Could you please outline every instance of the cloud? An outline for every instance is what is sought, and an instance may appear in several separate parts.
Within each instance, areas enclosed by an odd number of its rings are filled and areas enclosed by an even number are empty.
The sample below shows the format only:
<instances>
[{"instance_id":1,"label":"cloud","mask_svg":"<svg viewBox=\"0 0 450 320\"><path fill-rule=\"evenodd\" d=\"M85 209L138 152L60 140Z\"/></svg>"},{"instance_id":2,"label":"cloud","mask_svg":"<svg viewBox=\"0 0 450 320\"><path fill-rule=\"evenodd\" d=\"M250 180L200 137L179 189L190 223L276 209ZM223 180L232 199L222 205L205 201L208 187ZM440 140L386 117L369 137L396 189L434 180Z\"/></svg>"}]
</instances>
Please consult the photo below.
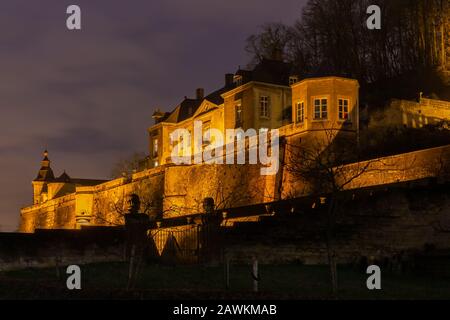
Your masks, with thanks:
<instances>
[{"instance_id":1,"label":"cloud","mask_svg":"<svg viewBox=\"0 0 450 320\"><path fill-rule=\"evenodd\" d=\"M108 134L96 128L79 126L81 127L77 127L69 128L57 135L52 136L39 140L44 140L48 141L48 147L52 150L58 150L58 152L71 153L78 153L88 155L95 153L103 153L112 151L125 150L129 148L130 143L127 139Z\"/></svg>"}]
</instances>

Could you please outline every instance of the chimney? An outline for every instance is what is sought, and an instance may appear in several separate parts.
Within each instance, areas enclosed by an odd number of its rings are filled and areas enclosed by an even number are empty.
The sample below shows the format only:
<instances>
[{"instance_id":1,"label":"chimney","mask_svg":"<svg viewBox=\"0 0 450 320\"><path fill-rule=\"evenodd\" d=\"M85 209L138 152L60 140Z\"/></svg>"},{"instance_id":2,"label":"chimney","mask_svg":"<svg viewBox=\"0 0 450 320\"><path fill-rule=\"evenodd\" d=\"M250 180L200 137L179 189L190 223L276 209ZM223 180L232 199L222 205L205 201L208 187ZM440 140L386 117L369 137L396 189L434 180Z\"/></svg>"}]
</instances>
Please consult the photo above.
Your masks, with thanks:
<instances>
[{"instance_id":1,"label":"chimney","mask_svg":"<svg viewBox=\"0 0 450 320\"><path fill-rule=\"evenodd\" d=\"M234 74L225 74L225 87L228 88L233 86L234 80Z\"/></svg>"},{"instance_id":2,"label":"chimney","mask_svg":"<svg viewBox=\"0 0 450 320\"><path fill-rule=\"evenodd\" d=\"M203 88L200 88L196 89L196 99L198 100L202 100L204 97L204 90Z\"/></svg>"}]
</instances>

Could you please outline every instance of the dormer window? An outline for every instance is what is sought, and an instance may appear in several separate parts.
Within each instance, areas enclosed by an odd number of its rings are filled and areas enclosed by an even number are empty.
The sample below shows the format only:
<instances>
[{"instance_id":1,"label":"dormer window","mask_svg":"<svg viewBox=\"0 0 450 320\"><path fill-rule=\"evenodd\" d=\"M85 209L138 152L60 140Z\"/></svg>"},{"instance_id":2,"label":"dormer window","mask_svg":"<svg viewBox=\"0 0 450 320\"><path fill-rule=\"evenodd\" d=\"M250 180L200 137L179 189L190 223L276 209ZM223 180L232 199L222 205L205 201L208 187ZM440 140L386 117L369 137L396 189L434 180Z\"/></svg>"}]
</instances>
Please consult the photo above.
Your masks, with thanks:
<instances>
[{"instance_id":1,"label":"dormer window","mask_svg":"<svg viewBox=\"0 0 450 320\"><path fill-rule=\"evenodd\" d=\"M298 82L299 80L298 76L290 76L289 79L289 84L290 86Z\"/></svg>"},{"instance_id":2,"label":"dormer window","mask_svg":"<svg viewBox=\"0 0 450 320\"><path fill-rule=\"evenodd\" d=\"M237 86L241 86L243 82L243 80L242 76L238 75L236 75L233 80L235 85Z\"/></svg>"}]
</instances>

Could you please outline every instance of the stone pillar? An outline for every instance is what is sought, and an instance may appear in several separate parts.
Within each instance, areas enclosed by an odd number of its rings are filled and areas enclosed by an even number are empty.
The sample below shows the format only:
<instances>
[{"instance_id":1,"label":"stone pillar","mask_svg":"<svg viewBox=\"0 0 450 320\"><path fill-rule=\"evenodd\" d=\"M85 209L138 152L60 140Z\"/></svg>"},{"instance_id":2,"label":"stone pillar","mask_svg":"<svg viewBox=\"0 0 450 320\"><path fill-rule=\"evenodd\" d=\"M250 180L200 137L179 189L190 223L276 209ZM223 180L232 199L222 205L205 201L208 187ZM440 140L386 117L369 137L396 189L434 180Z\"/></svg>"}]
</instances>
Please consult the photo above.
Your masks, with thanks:
<instances>
[{"instance_id":1,"label":"stone pillar","mask_svg":"<svg viewBox=\"0 0 450 320\"><path fill-rule=\"evenodd\" d=\"M221 221L222 216L218 214L215 209L214 199L210 198L205 198L203 201L203 205L204 213L202 217L202 222L200 242L200 261L204 263L217 263L220 261L222 244L221 237L220 229Z\"/></svg>"},{"instance_id":2,"label":"stone pillar","mask_svg":"<svg viewBox=\"0 0 450 320\"><path fill-rule=\"evenodd\" d=\"M126 242L125 257L129 264L129 270L128 289L134 287L141 265L145 257L146 250L148 247L148 238L147 233L149 226L149 216L145 214L139 213L140 201L137 195L133 194L128 202L130 203L129 213L125 214L125 222Z\"/></svg>"},{"instance_id":3,"label":"stone pillar","mask_svg":"<svg viewBox=\"0 0 450 320\"><path fill-rule=\"evenodd\" d=\"M127 252L127 261L130 256L130 250L132 246L140 247L144 247L147 243L148 240L147 235L147 231L149 227L149 218L146 214L138 213L129 213L125 215L125 228L126 232Z\"/></svg>"},{"instance_id":4,"label":"stone pillar","mask_svg":"<svg viewBox=\"0 0 450 320\"><path fill-rule=\"evenodd\" d=\"M130 205L129 211L125 216L126 243L126 257L128 261L131 255L132 247L135 246L135 252L143 250L147 243L147 231L149 227L149 216L143 213L139 213L140 201L138 195L132 194L128 202Z\"/></svg>"}]
</instances>

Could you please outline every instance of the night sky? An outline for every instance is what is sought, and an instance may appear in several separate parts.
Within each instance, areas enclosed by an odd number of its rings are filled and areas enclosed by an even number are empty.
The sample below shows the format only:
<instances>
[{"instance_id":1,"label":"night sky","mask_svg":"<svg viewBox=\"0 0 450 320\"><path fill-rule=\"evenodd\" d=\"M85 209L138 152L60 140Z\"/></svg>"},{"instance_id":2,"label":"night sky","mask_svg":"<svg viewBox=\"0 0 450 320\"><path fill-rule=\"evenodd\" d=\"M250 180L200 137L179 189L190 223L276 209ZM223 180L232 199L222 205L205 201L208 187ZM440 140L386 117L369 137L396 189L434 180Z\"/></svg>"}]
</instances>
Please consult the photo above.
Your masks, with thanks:
<instances>
[{"instance_id":1,"label":"night sky","mask_svg":"<svg viewBox=\"0 0 450 320\"><path fill-rule=\"evenodd\" d=\"M44 149L48 148L54 172L58 175L65 169L72 178L108 178L115 162L135 152L147 152L147 127L153 123L151 116L156 107L169 111L185 96L194 96L196 87L203 87L208 91L222 87L225 72L236 72L239 65L244 66L250 61L244 49L246 38L266 22L282 22L290 24L299 17L304 0L227 0L132 0L128 1L86 0L63 1L59 0L1 0L0 5L0 87L1 129L0 148L0 231L14 231L17 227L21 207L32 204L31 181L36 177ZM82 31L69 31L66 27L66 8L72 4L80 5L82 12Z\"/></svg>"}]
</instances>

